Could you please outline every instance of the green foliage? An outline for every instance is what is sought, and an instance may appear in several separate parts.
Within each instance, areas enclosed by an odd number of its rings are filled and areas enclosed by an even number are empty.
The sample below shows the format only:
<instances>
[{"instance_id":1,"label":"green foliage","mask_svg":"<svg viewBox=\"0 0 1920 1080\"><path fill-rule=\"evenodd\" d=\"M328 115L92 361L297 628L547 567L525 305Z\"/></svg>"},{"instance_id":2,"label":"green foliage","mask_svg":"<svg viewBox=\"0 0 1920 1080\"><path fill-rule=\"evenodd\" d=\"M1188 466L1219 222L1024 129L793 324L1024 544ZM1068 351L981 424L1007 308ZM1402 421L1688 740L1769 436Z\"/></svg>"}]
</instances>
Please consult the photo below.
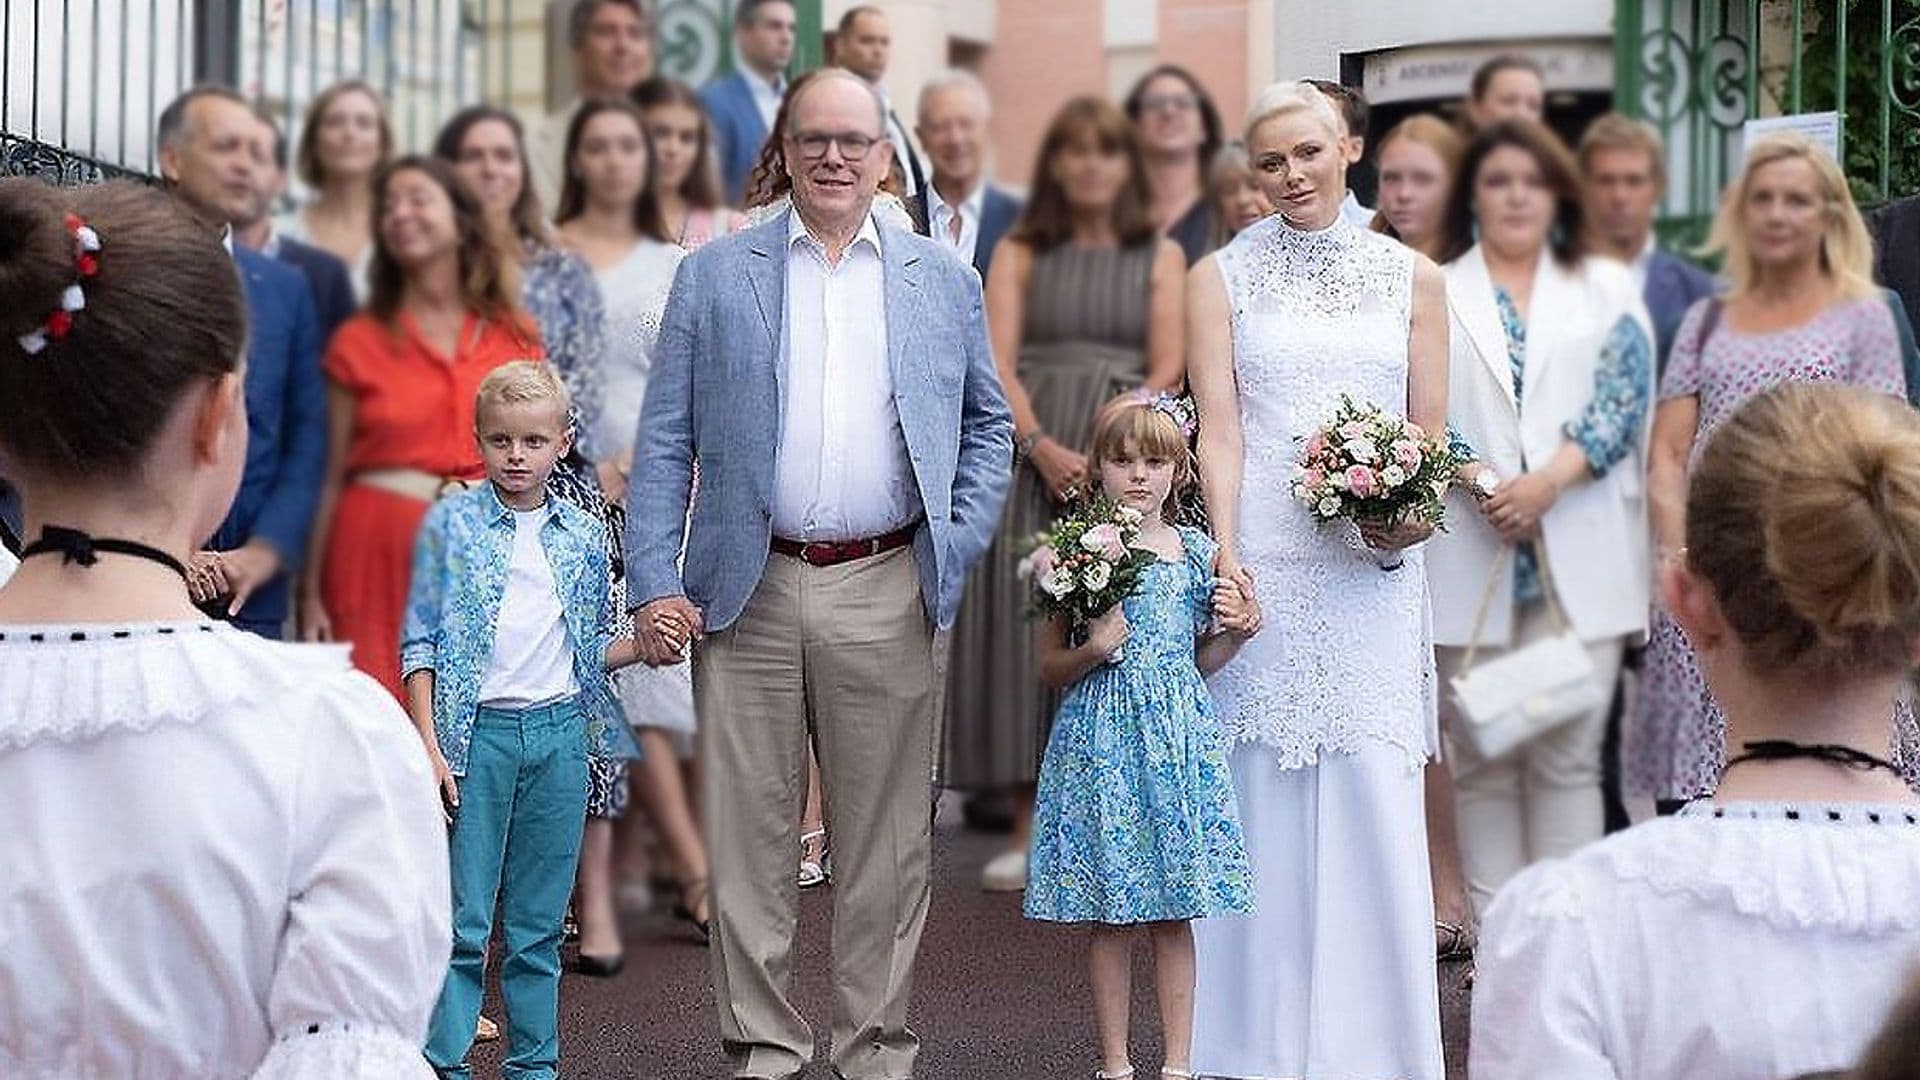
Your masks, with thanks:
<instances>
[{"instance_id":1,"label":"green foliage","mask_svg":"<svg viewBox=\"0 0 1920 1080\"><path fill-rule=\"evenodd\" d=\"M1844 166L1856 199L1866 205L1920 192L1920 114L1901 106L1900 99L1920 106L1920 0L1894 0L1890 27L1883 19L1882 0L1799 0L1804 6L1807 30L1800 56L1803 109L1813 112L1834 107L1843 72L1846 87ZM1888 146L1881 139L1883 101L1891 109ZM1844 57L1840 49L1838 9L1844 7L1847 17ZM1883 59L1892 62L1892 88L1883 79ZM1888 190L1880 190L1882 160L1887 164Z\"/></svg>"}]
</instances>

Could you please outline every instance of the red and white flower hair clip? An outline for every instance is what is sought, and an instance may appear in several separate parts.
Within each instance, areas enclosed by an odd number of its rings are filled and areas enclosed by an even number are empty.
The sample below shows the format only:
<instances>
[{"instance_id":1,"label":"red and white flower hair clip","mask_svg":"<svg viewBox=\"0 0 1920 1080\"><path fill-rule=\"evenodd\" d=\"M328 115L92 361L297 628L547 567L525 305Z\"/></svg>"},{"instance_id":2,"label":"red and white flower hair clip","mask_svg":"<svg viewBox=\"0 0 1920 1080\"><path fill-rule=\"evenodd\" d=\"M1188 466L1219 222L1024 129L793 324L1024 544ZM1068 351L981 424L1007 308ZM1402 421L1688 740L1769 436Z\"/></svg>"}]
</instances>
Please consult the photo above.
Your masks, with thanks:
<instances>
[{"instance_id":1,"label":"red and white flower hair clip","mask_svg":"<svg viewBox=\"0 0 1920 1080\"><path fill-rule=\"evenodd\" d=\"M20 346L28 355L38 355L52 342L62 340L71 331L74 316L85 308L86 301L83 283L98 275L101 243L98 233L76 214L68 213L65 217L65 227L73 242L76 279L62 291L58 308L48 316L41 326L16 338Z\"/></svg>"}]
</instances>

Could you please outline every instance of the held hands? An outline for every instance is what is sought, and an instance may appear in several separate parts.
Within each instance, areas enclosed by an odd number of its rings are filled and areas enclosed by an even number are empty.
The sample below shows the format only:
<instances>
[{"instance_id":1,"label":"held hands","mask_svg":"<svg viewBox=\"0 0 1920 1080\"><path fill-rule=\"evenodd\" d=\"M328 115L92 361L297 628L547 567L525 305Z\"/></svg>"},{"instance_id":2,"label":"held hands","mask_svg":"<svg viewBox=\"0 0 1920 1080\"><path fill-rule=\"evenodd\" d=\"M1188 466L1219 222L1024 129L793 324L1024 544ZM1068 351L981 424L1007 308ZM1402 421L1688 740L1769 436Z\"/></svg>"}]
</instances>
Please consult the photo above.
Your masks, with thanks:
<instances>
[{"instance_id":1,"label":"held hands","mask_svg":"<svg viewBox=\"0 0 1920 1080\"><path fill-rule=\"evenodd\" d=\"M1117 605L1089 622L1087 648L1109 661L1122 649L1130 634L1130 628L1121 606Z\"/></svg>"},{"instance_id":2,"label":"held hands","mask_svg":"<svg viewBox=\"0 0 1920 1080\"><path fill-rule=\"evenodd\" d=\"M685 596L661 597L651 601L638 610L635 615L636 636L642 660L652 667L668 666L685 661L687 647L702 637L704 632L703 615Z\"/></svg>"},{"instance_id":3,"label":"held hands","mask_svg":"<svg viewBox=\"0 0 1920 1080\"><path fill-rule=\"evenodd\" d=\"M1561 492L1559 486L1549 477L1539 472L1529 472L1513 478L1501 484L1494 494L1480 505L1484 517L1510 543L1536 539L1540 521L1555 504Z\"/></svg>"},{"instance_id":4,"label":"held hands","mask_svg":"<svg viewBox=\"0 0 1920 1080\"><path fill-rule=\"evenodd\" d=\"M1229 633L1244 638L1253 636L1261 627L1261 613L1257 600L1252 591L1250 576L1245 584L1223 577L1215 577L1212 598L1212 611L1216 626L1220 632Z\"/></svg>"},{"instance_id":5,"label":"held hands","mask_svg":"<svg viewBox=\"0 0 1920 1080\"><path fill-rule=\"evenodd\" d=\"M1058 503L1068 502L1077 496L1085 484L1088 464L1087 457L1043 436L1031 451L1029 459L1053 500Z\"/></svg>"}]
</instances>

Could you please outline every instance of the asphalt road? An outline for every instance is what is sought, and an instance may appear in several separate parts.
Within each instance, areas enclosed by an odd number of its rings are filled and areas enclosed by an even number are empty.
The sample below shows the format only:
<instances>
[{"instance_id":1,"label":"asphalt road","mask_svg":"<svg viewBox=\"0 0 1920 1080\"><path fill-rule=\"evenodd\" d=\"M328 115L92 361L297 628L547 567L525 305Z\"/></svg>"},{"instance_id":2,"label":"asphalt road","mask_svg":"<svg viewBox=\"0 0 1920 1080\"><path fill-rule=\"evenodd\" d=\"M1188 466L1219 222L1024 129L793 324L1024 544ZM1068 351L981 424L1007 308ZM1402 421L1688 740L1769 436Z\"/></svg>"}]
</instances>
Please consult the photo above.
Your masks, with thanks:
<instances>
[{"instance_id":1,"label":"asphalt road","mask_svg":"<svg viewBox=\"0 0 1920 1080\"><path fill-rule=\"evenodd\" d=\"M979 869L1002 841L943 824L936 834L935 892L918 968L913 1016L923 1043L918 1074L924 1080L1086 1080L1096 1066L1079 934L1030 923L1020 917L1017 895L982 893L977 886ZM563 987L563 1075L573 1080L723 1080L729 1075L719 1051L706 951L694 929L661 912L630 916L627 925L628 963L612 980L568 975ZM829 1080L824 1031L832 999L826 973L829 896L817 891L804 896L796 969L801 1008L821 1030L818 1061L806 1075L811 1080ZM1133 1057L1143 1079L1152 1080L1159 1053L1148 951L1143 940L1136 962ZM1442 969L1442 1002L1450 1080L1463 1080L1467 999L1460 968ZM499 1044L475 1050L478 1076L498 1076ZM500 1017L497 992L488 996L488 1016Z\"/></svg>"}]
</instances>

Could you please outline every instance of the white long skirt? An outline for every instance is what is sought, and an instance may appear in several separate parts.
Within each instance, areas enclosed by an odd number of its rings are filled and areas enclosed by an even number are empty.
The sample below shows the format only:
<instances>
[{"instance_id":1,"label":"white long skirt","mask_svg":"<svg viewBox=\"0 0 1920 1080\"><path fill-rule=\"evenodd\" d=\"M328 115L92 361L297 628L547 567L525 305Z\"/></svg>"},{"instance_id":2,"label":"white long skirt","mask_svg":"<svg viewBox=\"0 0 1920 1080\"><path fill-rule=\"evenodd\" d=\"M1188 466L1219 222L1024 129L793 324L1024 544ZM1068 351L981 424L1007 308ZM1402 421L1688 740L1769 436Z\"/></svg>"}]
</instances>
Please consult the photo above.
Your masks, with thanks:
<instances>
[{"instance_id":1,"label":"white long skirt","mask_svg":"<svg viewBox=\"0 0 1920 1080\"><path fill-rule=\"evenodd\" d=\"M1316 766L1283 771L1269 747L1243 742L1230 755L1243 829L1256 878L1255 916L1201 920L1195 923L1198 968L1193 1063L1199 1076L1278 1080L1443 1080L1432 899L1425 831L1422 775L1409 769L1405 751L1382 745L1351 754L1324 754Z\"/></svg>"}]
</instances>

